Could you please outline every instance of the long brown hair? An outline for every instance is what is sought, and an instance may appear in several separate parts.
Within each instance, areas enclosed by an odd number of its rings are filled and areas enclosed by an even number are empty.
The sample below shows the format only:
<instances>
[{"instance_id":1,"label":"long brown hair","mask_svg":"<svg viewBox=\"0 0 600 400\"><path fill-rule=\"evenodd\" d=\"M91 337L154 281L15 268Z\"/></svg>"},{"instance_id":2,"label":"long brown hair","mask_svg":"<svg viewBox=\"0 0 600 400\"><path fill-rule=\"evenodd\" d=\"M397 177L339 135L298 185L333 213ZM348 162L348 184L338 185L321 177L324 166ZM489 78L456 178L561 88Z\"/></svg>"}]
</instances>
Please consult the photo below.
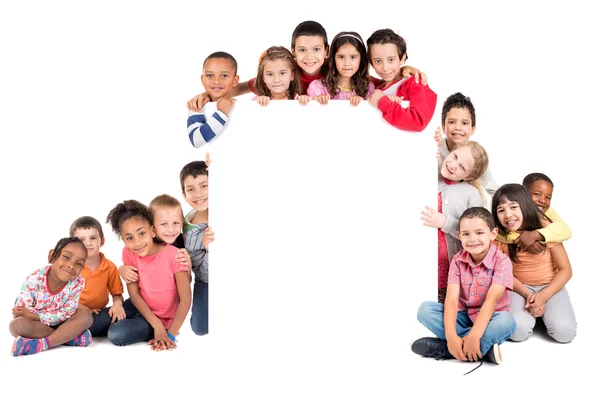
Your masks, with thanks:
<instances>
[{"instance_id":1,"label":"long brown hair","mask_svg":"<svg viewBox=\"0 0 600 400\"><path fill-rule=\"evenodd\" d=\"M263 76L266 63L270 61L279 60L286 60L289 67L294 77L290 82L287 92L287 99L295 99L296 94L301 95L302 93L297 66L292 54L289 50L281 46L272 46L261 55L259 62L255 84L258 95L272 97L271 93L264 80L264 76Z\"/></svg>"}]
</instances>

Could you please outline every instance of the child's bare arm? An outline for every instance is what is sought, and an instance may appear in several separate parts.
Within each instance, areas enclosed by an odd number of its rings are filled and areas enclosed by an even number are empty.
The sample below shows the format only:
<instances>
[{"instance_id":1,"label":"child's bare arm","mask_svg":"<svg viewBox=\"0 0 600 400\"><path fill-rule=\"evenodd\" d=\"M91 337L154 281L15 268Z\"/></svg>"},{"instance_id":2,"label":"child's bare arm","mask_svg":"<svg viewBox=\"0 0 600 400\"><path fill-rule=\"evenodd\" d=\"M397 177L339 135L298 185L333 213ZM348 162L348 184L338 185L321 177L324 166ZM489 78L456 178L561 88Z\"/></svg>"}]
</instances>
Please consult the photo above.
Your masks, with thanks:
<instances>
[{"instance_id":1,"label":"child's bare arm","mask_svg":"<svg viewBox=\"0 0 600 400\"><path fill-rule=\"evenodd\" d=\"M154 338L149 343L152 347L153 350L160 350L164 348L169 349L176 347L175 343L168 337L167 331L163 323L150 309L146 302L141 296L138 284L139 283L136 282L127 284L127 290L130 296L132 302L138 311L152 327L154 331Z\"/></svg>"},{"instance_id":2,"label":"child's bare arm","mask_svg":"<svg viewBox=\"0 0 600 400\"><path fill-rule=\"evenodd\" d=\"M109 309L108 313L111 318L111 324L119 320L122 320L126 318L126 315L123 306L123 296L120 294L116 295L112 295L113 305Z\"/></svg>"},{"instance_id":3,"label":"child's bare arm","mask_svg":"<svg viewBox=\"0 0 600 400\"><path fill-rule=\"evenodd\" d=\"M187 106L188 110L196 112L201 112L204 105L210 101L210 98L207 92L204 92L191 99L187 102ZM250 92L249 81L239 83L236 87L231 88L230 96L237 96L245 94Z\"/></svg>"},{"instance_id":4,"label":"child's bare arm","mask_svg":"<svg viewBox=\"0 0 600 400\"><path fill-rule=\"evenodd\" d=\"M463 350L463 340L458 335L456 331L456 326L458 311L458 305L460 289L459 284L448 284L447 289L446 297L444 305L444 324L446 337L448 345L448 349L453 356L457 359L465 361L466 359Z\"/></svg>"},{"instance_id":5,"label":"child's bare arm","mask_svg":"<svg viewBox=\"0 0 600 400\"><path fill-rule=\"evenodd\" d=\"M548 300L564 287L570 279L572 275L572 268L566 251L562 243L560 243L550 248L550 250L554 265L557 269L557 272L550 284L537 293L536 297L536 301L541 297L540 301L545 304Z\"/></svg>"},{"instance_id":6,"label":"child's bare arm","mask_svg":"<svg viewBox=\"0 0 600 400\"><path fill-rule=\"evenodd\" d=\"M188 271L180 271L175 274L175 279L180 300L172 323L168 330L171 335L176 336L184 321L191 306L191 293L190 282L188 276Z\"/></svg>"},{"instance_id":7,"label":"child's bare arm","mask_svg":"<svg viewBox=\"0 0 600 400\"><path fill-rule=\"evenodd\" d=\"M464 352L466 357L471 361L476 361L482 358L483 355L480 350L480 341L496 309L497 303L501 298L506 288L501 285L493 283L490 287L486 295L486 298L482 306L475 322L469 333L463 338L464 342Z\"/></svg>"}]
</instances>

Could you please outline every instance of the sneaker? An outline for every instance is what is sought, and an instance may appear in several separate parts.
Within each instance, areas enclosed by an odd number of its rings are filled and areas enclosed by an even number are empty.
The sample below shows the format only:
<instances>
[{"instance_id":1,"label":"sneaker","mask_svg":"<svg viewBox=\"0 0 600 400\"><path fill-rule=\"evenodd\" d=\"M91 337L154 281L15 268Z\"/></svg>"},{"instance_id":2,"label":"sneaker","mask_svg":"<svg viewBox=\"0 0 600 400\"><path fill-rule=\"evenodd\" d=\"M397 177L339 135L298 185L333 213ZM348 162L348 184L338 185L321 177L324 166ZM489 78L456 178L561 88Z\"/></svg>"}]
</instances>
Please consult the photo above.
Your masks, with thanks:
<instances>
[{"instance_id":1,"label":"sneaker","mask_svg":"<svg viewBox=\"0 0 600 400\"><path fill-rule=\"evenodd\" d=\"M450 359L455 359L449 351L447 346L447 342L443 340L438 338L424 337L413 342L411 349L413 352L424 357L431 357L437 360Z\"/></svg>"},{"instance_id":2,"label":"sneaker","mask_svg":"<svg viewBox=\"0 0 600 400\"><path fill-rule=\"evenodd\" d=\"M24 337L20 336L16 337L12 347L11 352L13 356L26 355L35 354L47 349L48 345L47 338L37 339L24 338Z\"/></svg>"},{"instance_id":3,"label":"sneaker","mask_svg":"<svg viewBox=\"0 0 600 400\"><path fill-rule=\"evenodd\" d=\"M496 343L495 343L483 357L483 360L489 362L496 364L501 364L502 360L500 349L500 345Z\"/></svg>"},{"instance_id":4,"label":"sneaker","mask_svg":"<svg viewBox=\"0 0 600 400\"><path fill-rule=\"evenodd\" d=\"M92 337L91 333L88 329L81 333L80 335L73 339L65 343L63 344L67 346L72 346L87 347L92 341Z\"/></svg>"}]
</instances>

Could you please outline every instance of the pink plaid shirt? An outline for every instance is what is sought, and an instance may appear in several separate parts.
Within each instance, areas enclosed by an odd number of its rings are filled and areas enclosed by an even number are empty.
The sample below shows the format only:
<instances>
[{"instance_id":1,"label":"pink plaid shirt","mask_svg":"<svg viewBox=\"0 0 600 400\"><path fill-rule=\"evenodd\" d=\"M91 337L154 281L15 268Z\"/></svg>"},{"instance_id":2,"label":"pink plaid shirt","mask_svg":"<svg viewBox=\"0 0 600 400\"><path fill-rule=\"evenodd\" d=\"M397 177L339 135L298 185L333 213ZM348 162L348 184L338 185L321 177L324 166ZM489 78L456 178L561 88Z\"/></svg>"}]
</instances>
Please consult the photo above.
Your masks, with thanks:
<instances>
[{"instance_id":1,"label":"pink plaid shirt","mask_svg":"<svg viewBox=\"0 0 600 400\"><path fill-rule=\"evenodd\" d=\"M466 310L471 319L474 323L486 298L488 290L492 284L498 284L503 286L507 289L512 290L514 281L512 270L512 264L509 257L505 254L493 244L490 244L490 248L482 261L477 265L474 264L470 255L466 250L462 250L454 256L450 265L448 284L460 284L460 289L458 311ZM505 290L502 296L496 306L496 312L501 311L509 311L510 299L508 290Z\"/></svg>"}]
</instances>

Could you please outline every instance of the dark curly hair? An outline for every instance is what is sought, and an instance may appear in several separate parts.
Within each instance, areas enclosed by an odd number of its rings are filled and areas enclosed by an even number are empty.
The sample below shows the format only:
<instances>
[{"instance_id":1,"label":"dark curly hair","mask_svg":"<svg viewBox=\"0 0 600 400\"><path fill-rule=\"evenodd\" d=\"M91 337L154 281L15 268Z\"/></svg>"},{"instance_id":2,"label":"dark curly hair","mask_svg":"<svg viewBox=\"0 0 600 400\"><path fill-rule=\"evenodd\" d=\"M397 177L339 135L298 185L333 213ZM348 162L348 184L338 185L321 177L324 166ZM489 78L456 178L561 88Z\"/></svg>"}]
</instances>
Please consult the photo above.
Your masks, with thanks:
<instances>
[{"instance_id":1,"label":"dark curly hair","mask_svg":"<svg viewBox=\"0 0 600 400\"><path fill-rule=\"evenodd\" d=\"M105 221L110 224L111 228L118 238L122 238L121 231L121 227L124 221L133 218L137 218L148 221L149 224L152 225L152 216L147 206L135 200L125 200L125 201L116 205L109 213Z\"/></svg>"}]
</instances>

